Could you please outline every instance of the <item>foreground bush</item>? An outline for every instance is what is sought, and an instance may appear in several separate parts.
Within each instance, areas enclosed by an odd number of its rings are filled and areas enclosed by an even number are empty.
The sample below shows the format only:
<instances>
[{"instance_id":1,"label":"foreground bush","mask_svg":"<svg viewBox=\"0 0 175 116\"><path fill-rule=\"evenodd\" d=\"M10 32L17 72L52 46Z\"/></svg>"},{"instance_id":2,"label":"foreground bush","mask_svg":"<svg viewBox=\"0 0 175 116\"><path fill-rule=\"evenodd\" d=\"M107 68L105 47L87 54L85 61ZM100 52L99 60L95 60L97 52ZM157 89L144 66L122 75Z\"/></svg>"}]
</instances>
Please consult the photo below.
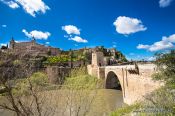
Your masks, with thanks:
<instances>
[{"instance_id":1,"label":"foreground bush","mask_svg":"<svg viewBox=\"0 0 175 116\"><path fill-rule=\"evenodd\" d=\"M48 86L49 84L48 77L46 76L47 75L41 72L37 72L35 73L31 76L31 77L23 79L17 80L16 80L15 84L16 82L15 88L13 90L14 94L21 95L25 95L29 94L30 90L29 92L30 83L32 84L33 88L37 89L38 91L42 89L44 87Z\"/></svg>"},{"instance_id":2,"label":"foreground bush","mask_svg":"<svg viewBox=\"0 0 175 116\"><path fill-rule=\"evenodd\" d=\"M101 84L99 80L98 79L87 74L86 69L87 68L77 68L71 72L70 76L66 78L65 83L62 85L54 85L53 89L49 91L46 90L52 86L48 82L47 76L44 74L40 72L35 73L29 78L24 79L20 80L15 80L15 88L13 89L9 88L7 94L1 98L0 103L0 108L5 110L6 111L8 110L13 112L18 116L28 116L32 115L37 116L44 116L44 115L48 116L52 115L67 116L87 116L90 111L96 95L97 95L97 88L99 88Z\"/></svg>"}]
</instances>

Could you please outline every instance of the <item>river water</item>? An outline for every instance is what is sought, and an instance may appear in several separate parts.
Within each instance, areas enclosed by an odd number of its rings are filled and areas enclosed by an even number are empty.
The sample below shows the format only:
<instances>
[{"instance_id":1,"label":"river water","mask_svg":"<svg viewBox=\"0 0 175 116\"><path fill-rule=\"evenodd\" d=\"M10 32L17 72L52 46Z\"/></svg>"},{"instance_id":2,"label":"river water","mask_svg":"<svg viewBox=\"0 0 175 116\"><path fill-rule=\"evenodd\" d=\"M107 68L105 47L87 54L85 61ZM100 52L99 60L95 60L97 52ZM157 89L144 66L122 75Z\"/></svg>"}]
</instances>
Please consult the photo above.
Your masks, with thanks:
<instances>
[{"instance_id":1,"label":"river water","mask_svg":"<svg viewBox=\"0 0 175 116\"><path fill-rule=\"evenodd\" d=\"M76 96L79 95L79 94L68 91L64 91L56 90L58 91L53 91L43 92L46 100L42 100L46 103L45 104L44 106L46 106L45 110L47 110L50 108L56 108L54 116L74 116L75 114L71 113L73 114L70 115L69 111L70 107L72 107L71 110L76 110L78 101L79 100L83 100L82 101L81 103L84 105L78 105L83 108L82 113L80 112L78 116L81 116L84 112L84 106L89 104L91 102L87 101L91 98L83 98L83 96L80 98ZM94 96L92 104L90 106L86 115L89 116L109 116L110 112L115 111L116 109L121 107L124 106L122 94L122 91L118 90L110 89L99 89ZM0 110L0 116L12 116L15 114L8 111L6 111ZM66 109L64 115L60 112L60 109L63 109L61 108ZM71 100L72 104L70 105L69 103L66 107L66 105L68 102L66 101L72 99L74 100ZM76 99L78 99L77 102ZM66 96L68 95L69 97ZM74 95L75 93L76 95ZM81 95L83 95L82 93ZM47 115L49 116L49 114Z\"/></svg>"},{"instance_id":2,"label":"river water","mask_svg":"<svg viewBox=\"0 0 175 116\"><path fill-rule=\"evenodd\" d=\"M122 93L123 92L119 90L109 89L103 89L99 91L94 102L94 105L91 111L90 112L89 116L107 116L111 113L110 112L117 110L116 109L121 107L124 106L123 98Z\"/></svg>"}]
</instances>

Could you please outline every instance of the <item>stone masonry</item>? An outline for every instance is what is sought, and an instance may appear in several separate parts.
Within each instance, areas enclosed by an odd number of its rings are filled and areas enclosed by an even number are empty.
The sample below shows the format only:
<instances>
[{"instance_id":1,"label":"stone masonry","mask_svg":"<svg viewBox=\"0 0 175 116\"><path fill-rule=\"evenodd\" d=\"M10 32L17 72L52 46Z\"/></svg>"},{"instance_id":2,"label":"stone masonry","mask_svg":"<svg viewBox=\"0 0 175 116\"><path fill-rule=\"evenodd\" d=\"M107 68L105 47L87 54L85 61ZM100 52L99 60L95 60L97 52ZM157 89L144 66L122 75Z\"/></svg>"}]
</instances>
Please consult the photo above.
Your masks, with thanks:
<instances>
[{"instance_id":1,"label":"stone masonry","mask_svg":"<svg viewBox=\"0 0 175 116\"><path fill-rule=\"evenodd\" d=\"M87 66L88 72L91 75L95 76L100 79L100 78L105 80L105 85L110 83L111 84L115 84L111 82L106 82L111 79L107 79L111 76L109 73L114 73L116 78L119 80L121 87L123 95L123 99L126 104L132 104L138 101L144 100L144 96L150 93L155 90L164 85L164 83L159 81L153 81L151 77L152 74L156 72L156 66L153 64L146 64L138 65L140 74L132 74L128 71L130 70L134 70L135 69L135 65L131 65L113 66L105 66L102 64L106 64L101 60L103 59L103 55L100 53L93 53L92 56L92 64ZM98 64L101 63L101 65Z\"/></svg>"},{"instance_id":2,"label":"stone masonry","mask_svg":"<svg viewBox=\"0 0 175 116\"><path fill-rule=\"evenodd\" d=\"M29 53L33 55L43 55L41 56L51 55L55 56L60 54L62 52L57 48L55 48L48 46L43 45L36 43L35 39L32 40L28 42L14 42L16 41L12 38L11 42L10 40L9 50L14 50L12 51L23 53Z\"/></svg>"}]
</instances>

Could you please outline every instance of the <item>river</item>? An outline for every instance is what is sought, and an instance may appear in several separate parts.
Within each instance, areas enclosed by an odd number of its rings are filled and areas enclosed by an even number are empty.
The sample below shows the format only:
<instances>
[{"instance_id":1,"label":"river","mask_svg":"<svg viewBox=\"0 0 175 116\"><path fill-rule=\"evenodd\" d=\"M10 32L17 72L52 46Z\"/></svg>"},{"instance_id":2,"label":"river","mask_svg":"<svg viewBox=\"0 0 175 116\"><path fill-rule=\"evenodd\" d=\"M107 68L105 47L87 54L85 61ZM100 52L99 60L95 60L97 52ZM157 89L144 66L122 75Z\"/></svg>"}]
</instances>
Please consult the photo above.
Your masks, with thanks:
<instances>
[{"instance_id":1,"label":"river","mask_svg":"<svg viewBox=\"0 0 175 116\"><path fill-rule=\"evenodd\" d=\"M116 109L121 107L124 106L123 98L122 95L122 91L113 89L103 89L99 91L97 95L95 100L94 101L94 105L91 111L90 112L89 116L108 116L110 112L115 111Z\"/></svg>"},{"instance_id":2,"label":"river","mask_svg":"<svg viewBox=\"0 0 175 116\"><path fill-rule=\"evenodd\" d=\"M57 90L45 92L44 92L41 94L45 96L45 100L43 100L45 109L46 111L51 108L54 108L49 111L53 111L55 108L54 113L55 111L54 116L74 116L78 110L76 109L80 107L80 111L78 116L82 116L85 112L87 110L86 116L109 116L110 112L114 111L118 108L122 107L124 104L123 102L122 91L118 90L110 89L100 89L94 93L96 93L97 94L92 94L91 97L84 96L85 91L83 94L80 92L76 92L76 93L68 91L63 91ZM15 114L6 111L0 110L0 116L12 116ZM90 104L90 100L92 100L92 104ZM65 110L65 112L64 113L61 111ZM48 115L49 116L50 114L49 112L46 116ZM93 99L90 98L92 97ZM78 94L78 98L77 96ZM71 105L70 103L71 101ZM70 113L71 111L71 115Z\"/></svg>"}]
</instances>

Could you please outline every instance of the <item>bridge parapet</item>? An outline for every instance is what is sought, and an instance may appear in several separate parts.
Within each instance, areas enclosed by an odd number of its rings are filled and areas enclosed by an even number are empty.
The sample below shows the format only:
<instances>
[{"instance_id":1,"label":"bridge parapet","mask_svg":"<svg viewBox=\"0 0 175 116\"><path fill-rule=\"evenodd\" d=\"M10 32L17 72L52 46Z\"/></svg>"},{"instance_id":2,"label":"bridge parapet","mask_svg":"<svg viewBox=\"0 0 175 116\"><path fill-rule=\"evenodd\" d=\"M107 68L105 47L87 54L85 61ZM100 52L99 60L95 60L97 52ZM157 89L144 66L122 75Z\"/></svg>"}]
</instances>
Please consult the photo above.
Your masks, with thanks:
<instances>
[{"instance_id":1,"label":"bridge parapet","mask_svg":"<svg viewBox=\"0 0 175 116\"><path fill-rule=\"evenodd\" d=\"M151 75L155 73L157 70L156 65L152 64L141 64L143 65L138 65L139 69L139 77L142 78L147 78L151 77ZM134 70L135 69L135 65L123 65L121 66L106 66L105 69L108 70L119 70L123 69L128 71L128 73L133 74L129 72L131 71L128 70Z\"/></svg>"}]
</instances>

